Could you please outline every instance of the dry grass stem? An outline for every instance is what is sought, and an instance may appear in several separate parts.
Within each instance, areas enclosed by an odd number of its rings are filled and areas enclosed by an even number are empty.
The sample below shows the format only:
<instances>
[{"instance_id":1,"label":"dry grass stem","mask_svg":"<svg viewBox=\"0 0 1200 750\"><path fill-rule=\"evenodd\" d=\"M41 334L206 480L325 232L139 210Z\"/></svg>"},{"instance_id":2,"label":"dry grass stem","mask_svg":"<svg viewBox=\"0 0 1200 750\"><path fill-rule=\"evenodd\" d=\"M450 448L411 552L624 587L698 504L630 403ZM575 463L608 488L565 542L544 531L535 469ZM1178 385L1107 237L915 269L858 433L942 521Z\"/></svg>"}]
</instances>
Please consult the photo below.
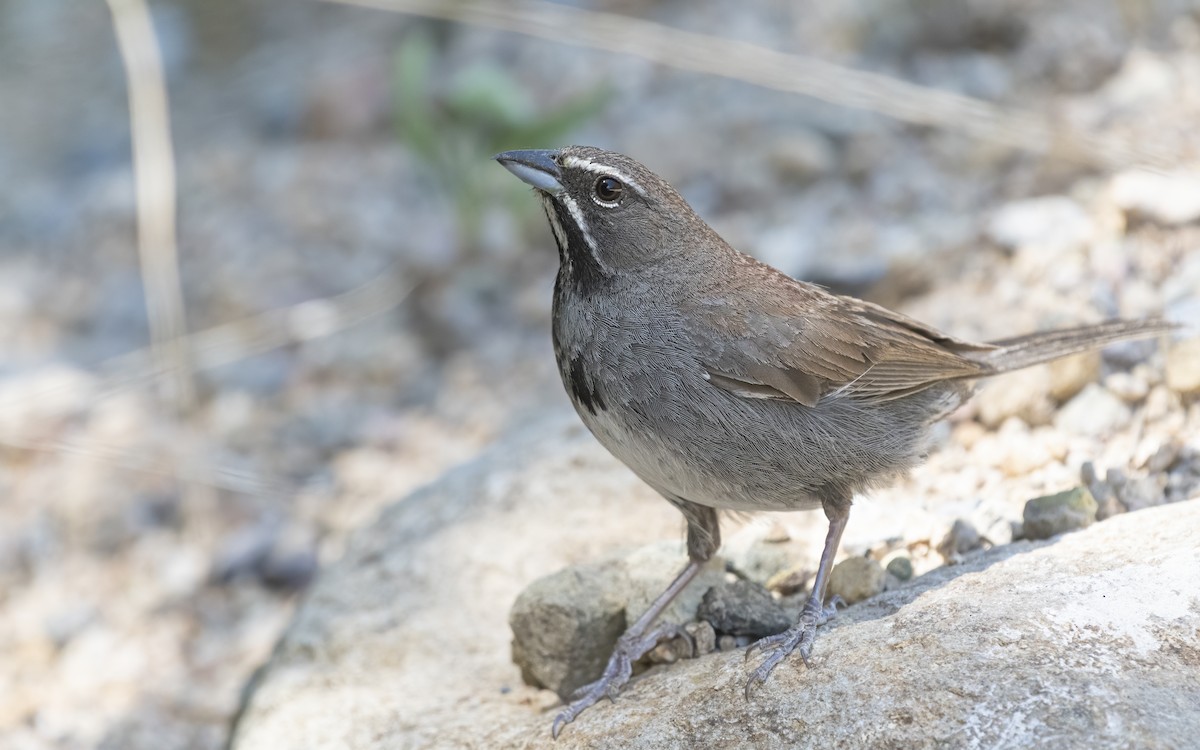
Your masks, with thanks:
<instances>
[{"instance_id":1,"label":"dry grass stem","mask_svg":"<svg viewBox=\"0 0 1200 750\"><path fill-rule=\"evenodd\" d=\"M194 407L195 391L186 352L179 339L187 332L176 242L176 183L168 104L161 59L150 15L144 0L108 0L118 44L125 67L129 97L136 195L138 245L148 318L155 355L163 366L175 373L176 394L182 414Z\"/></svg>"},{"instance_id":2,"label":"dry grass stem","mask_svg":"<svg viewBox=\"0 0 1200 750\"><path fill-rule=\"evenodd\" d=\"M728 78L771 89L806 95L837 105L874 112L908 123L952 130L1019 149L1109 168L1132 166L1170 168L1178 165L1178 154L1122 137L1077 132L1043 115L1004 107L990 102L804 56L780 52L751 43L692 32L623 15L585 10L540 0L497 2L490 0L326 0L332 2L448 20L517 33L578 46L630 55L674 68Z\"/></svg>"}]
</instances>

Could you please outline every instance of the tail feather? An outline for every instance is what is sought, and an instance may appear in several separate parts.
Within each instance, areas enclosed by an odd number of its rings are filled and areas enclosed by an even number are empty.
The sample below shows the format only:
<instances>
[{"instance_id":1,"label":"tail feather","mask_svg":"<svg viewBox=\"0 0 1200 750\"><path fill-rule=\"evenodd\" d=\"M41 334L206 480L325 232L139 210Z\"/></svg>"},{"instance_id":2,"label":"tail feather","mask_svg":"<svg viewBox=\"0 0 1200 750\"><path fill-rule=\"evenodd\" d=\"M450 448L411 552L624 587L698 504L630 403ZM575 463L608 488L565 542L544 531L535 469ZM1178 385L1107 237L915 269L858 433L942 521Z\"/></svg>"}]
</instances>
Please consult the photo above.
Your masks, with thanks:
<instances>
[{"instance_id":1,"label":"tail feather","mask_svg":"<svg viewBox=\"0 0 1200 750\"><path fill-rule=\"evenodd\" d=\"M1099 348L1121 341L1159 336L1180 326L1159 318L1137 320L1114 320L1092 325L1036 333L989 342L995 349L977 354L972 357L991 367L994 373L1006 372L1039 364L1062 357Z\"/></svg>"}]
</instances>

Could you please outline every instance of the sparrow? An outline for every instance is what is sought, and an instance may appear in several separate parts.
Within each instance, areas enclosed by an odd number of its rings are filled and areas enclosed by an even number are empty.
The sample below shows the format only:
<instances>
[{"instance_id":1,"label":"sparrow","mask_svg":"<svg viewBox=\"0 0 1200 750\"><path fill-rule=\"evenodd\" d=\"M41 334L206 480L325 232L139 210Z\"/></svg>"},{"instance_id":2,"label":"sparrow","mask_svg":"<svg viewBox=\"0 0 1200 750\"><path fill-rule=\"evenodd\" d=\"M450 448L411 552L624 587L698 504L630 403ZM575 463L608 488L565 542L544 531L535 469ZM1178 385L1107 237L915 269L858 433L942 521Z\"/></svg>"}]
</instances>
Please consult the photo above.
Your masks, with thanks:
<instances>
[{"instance_id":1,"label":"sparrow","mask_svg":"<svg viewBox=\"0 0 1200 750\"><path fill-rule=\"evenodd\" d=\"M687 565L620 638L600 679L581 688L552 723L553 736L601 697L615 695L631 676L633 663L678 627L654 621L720 546L719 511L793 511L821 508L830 522L812 590L795 625L748 647L765 655L746 681L746 695L793 651L808 663L817 629L837 612L826 600L830 571L856 494L885 485L921 461L930 448L931 426L954 411L971 395L975 381L1121 341L1161 335L1173 326L1160 319L1118 320L979 343L959 339L902 314L795 279L729 246L665 180L626 155L575 145L564 149L506 151L494 159L536 190L560 255L552 311L553 347L562 381L578 416L601 444L682 513L687 523Z\"/></svg>"}]
</instances>

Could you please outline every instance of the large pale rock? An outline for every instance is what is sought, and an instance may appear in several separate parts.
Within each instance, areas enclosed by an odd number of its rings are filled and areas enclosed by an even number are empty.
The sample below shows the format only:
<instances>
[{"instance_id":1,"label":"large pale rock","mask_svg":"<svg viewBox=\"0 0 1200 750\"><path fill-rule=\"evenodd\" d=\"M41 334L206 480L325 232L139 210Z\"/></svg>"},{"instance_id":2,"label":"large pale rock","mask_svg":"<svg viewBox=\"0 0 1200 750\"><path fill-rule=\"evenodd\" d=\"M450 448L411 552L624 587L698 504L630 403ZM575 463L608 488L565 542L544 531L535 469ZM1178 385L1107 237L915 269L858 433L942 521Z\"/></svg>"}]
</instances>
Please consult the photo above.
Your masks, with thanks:
<instances>
[{"instance_id":1,"label":"large pale rock","mask_svg":"<svg viewBox=\"0 0 1200 750\"><path fill-rule=\"evenodd\" d=\"M1200 500L1125 514L1049 543L1022 542L988 550L843 611L817 639L811 670L791 658L747 702L742 691L750 667L739 649L656 668L634 681L617 702L597 704L550 742L553 694L523 686L510 657L508 610L522 586L569 563L603 558L614 546L677 537L682 527L676 512L641 486L588 439L551 423L535 441L517 441L400 502L354 539L344 560L323 573L251 694L232 739L235 750L547 747L714 748L761 747L1025 747L1092 748L1192 746L1200 725Z\"/></svg>"}]
</instances>

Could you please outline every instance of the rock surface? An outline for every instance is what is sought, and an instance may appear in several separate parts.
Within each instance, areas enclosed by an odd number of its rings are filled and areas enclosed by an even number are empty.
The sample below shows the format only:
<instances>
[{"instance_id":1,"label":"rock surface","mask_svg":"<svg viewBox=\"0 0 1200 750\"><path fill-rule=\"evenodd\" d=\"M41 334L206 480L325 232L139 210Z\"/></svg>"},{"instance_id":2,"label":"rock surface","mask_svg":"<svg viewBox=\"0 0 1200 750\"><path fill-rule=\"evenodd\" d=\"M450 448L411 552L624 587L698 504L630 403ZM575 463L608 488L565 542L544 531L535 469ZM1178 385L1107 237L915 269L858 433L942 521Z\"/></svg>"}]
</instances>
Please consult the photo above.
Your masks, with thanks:
<instances>
[{"instance_id":1,"label":"rock surface","mask_svg":"<svg viewBox=\"0 0 1200 750\"><path fill-rule=\"evenodd\" d=\"M556 745L548 734L556 698L523 685L510 657L506 614L522 585L571 563L600 558L605 547L666 539L682 530L675 512L607 458L581 431L558 424L540 427L541 443L517 440L397 504L352 539L345 560L324 571L249 698L232 740L234 750L427 747L793 747L818 738L825 747L926 746L1183 747L1200 732L1200 576L1200 500L1125 514L1052 543L1021 542L989 550L844 611L818 638L812 670L793 660L781 666L748 703L741 694L749 668L741 652L721 652L652 670L629 686L616 704L601 703L568 727ZM634 513L642 520L633 536L620 517ZM820 534L821 514L795 514L813 519L811 533ZM563 523L563 504L586 498L570 506L571 523ZM524 545L500 544L516 536Z\"/></svg>"}]
</instances>

